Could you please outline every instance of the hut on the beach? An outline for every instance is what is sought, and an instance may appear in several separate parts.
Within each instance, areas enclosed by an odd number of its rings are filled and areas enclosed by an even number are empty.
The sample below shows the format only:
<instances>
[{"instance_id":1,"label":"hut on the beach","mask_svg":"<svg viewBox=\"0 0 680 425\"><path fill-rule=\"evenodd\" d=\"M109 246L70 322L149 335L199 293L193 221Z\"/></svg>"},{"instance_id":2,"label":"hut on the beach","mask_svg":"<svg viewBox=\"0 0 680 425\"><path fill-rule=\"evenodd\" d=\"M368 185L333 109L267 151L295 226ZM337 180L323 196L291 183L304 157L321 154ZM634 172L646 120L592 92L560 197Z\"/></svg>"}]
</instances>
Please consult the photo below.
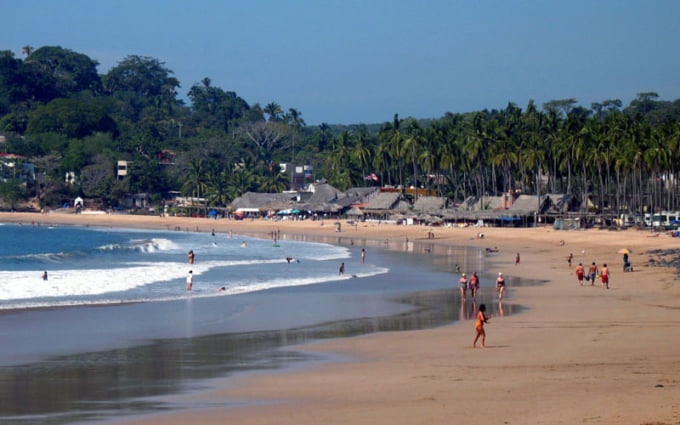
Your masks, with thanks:
<instances>
[{"instance_id":1,"label":"hut on the beach","mask_svg":"<svg viewBox=\"0 0 680 425\"><path fill-rule=\"evenodd\" d=\"M297 195L290 193L268 193L246 192L241 196L233 200L230 206L237 216L244 216L259 217L274 212L297 206Z\"/></svg>"},{"instance_id":2,"label":"hut on the beach","mask_svg":"<svg viewBox=\"0 0 680 425\"><path fill-rule=\"evenodd\" d=\"M399 192L380 192L375 197L370 200L364 209L364 211L370 218L381 220L387 220L393 209L398 205L401 195Z\"/></svg>"},{"instance_id":3,"label":"hut on the beach","mask_svg":"<svg viewBox=\"0 0 680 425\"><path fill-rule=\"evenodd\" d=\"M413 211L420 213L426 213L436 215L441 215L443 211L447 204L447 198L442 197L424 196L420 196L415 202L413 206Z\"/></svg>"}]
</instances>

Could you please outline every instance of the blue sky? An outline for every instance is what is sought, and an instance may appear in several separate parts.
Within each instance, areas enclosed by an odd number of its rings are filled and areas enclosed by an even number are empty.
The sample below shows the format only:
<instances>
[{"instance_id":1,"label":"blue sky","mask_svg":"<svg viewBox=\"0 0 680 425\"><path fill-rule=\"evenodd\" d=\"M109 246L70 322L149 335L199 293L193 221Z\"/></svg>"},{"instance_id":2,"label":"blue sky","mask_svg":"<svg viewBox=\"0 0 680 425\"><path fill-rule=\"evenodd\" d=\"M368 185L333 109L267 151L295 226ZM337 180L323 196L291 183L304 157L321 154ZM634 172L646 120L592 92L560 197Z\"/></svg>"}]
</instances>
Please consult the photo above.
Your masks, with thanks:
<instances>
[{"instance_id":1,"label":"blue sky","mask_svg":"<svg viewBox=\"0 0 680 425\"><path fill-rule=\"evenodd\" d=\"M505 107L511 101L524 108L532 98L539 106L552 99L576 98L582 106L616 97L627 105L639 92L656 91L663 100L680 99L680 1L672 0L464 1L452 0L192 0L0 0L0 49L13 50L19 58L22 46L61 46L97 59L102 74L131 54L159 58L181 82L180 96L184 99L191 86L209 76L213 85L238 94L250 104L276 102L284 109L298 108L308 125L388 122L396 112L402 117L437 118L444 114Z\"/></svg>"}]
</instances>

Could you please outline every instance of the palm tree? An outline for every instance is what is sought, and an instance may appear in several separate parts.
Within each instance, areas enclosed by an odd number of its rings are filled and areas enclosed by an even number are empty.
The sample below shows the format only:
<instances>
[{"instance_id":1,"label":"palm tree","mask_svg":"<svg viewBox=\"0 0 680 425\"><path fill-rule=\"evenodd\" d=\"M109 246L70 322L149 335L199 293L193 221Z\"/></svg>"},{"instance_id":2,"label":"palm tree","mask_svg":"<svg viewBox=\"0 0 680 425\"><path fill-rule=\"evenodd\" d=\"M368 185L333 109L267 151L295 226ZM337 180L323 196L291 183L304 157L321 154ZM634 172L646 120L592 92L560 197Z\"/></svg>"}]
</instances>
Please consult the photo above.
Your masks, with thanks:
<instances>
[{"instance_id":1,"label":"palm tree","mask_svg":"<svg viewBox=\"0 0 680 425\"><path fill-rule=\"evenodd\" d=\"M25 57L29 57L35 49L35 48L29 45L26 45L22 47L22 53Z\"/></svg>"},{"instance_id":2,"label":"palm tree","mask_svg":"<svg viewBox=\"0 0 680 425\"><path fill-rule=\"evenodd\" d=\"M476 190L476 195L480 200L480 205L484 205L483 200L486 191L484 177L483 166L485 162L484 151L484 145L487 140L482 112L474 113L472 120L469 125L465 127L461 150L463 155L464 165L468 172L469 178L473 179Z\"/></svg>"},{"instance_id":3,"label":"palm tree","mask_svg":"<svg viewBox=\"0 0 680 425\"><path fill-rule=\"evenodd\" d=\"M428 190L431 188L431 183L434 182L438 189L439 174L440 174L439 158L436 151L436 146L439 139L439 132L433 128L430 128L423 131L417 162L424 176L424 181Z\"/></svg>"},{"instance_id":4,"label":"palm tree","mask_svg":"<svg viewBox=\"0 0 680 425\"><path fill-rule=\"evenodd\" d=\"M280 193L288 188L288 180L284 174L280 172L280 167L278 163L274 163L261 171L260 182L258 189L261 191L269 193Z\"/></svg>"},{"instance_id":5,"label":"palm tree","mask_svg":"<svg viewBox=\"0 0 680 425\"><path fill-rule=\"evenodd\" d=\"M386 147L390 157L394 162L396 183L404 185L403 170L403 144L404 136L402 133L400 126L401 122L396 114L395 115L392 126L387 132L386 137Z\"/></svg>"},{"instance_id":6,"label":"palm tree","mask_svg":"<svg viewBox=\"0 0 680 425\"><path fill-rule=\"evenodd\" d=\"M193 159L190 161L187 179L182 187L182 192L189 194L195 198L200 198L204 195L207 186L205 181L206 177L206 172L203 160L201 159Z\"/></svg>"},{"instance_id":7,"label":"palm tree","mask_svg":"<svg viewBox=\"0 0 680 425\"><path fill-rule=\"evenodd\" d=\"M389 153L384 143L379 143L375 148L373 158L373 166L375 170L377 170L379 176L382 182L386 182L391 185L390 163L392 162L390 158ZM387 176L387 179L384 178Z\"/></svg>"},{"instance_id":8,"label":"palm tree","mask_svg":"<svg viewBox=\"0 0 680 425\"><path fill-rule=\"evenodd\" d=\"M462 189L461 193L464 200L465 198L465 184L464 186L465 175L463 167L462 155L460 151L458 142L462 128L462 123L449 123L441 136L442 138L438 144L436 154L439 160L439 167L440 171L446 178L448 182L452 183L452 192L454 196L461 187ZM463 179L455 178L456 173L456 165L462 173Z\"/></svg>"},{"instance_id":9,"label":"palm tree","mask_svg":"<svg viewBox=\"0 0 680 425\"><path fill-rule=\"evenodd\" d=\"M230 183L230 173L228 169L220 167L215 163L208 173L206 179L206 187L205 196L209 206L225 206L233 199L230 195L228 190Z\"/></svg>"},{"instance_id":10,"label":"palm tree","mask_svg":"<svg viewBox=\"0 0 680 425\"><path fill-rule=\"evenodd\" d=\"M537 201L540 205L541 187L540 179L546 158L546 148L541 138L541 130L544 117L536 108L531 100L524 114L522 120L523 133L525 134L519 147L519 155L518 159L521 165L522 171L533 175L533 181L535 186L534 191L537 196Z\"/></svg>"},{"instance_id":11,"label":"palm tree","mask_svg":"<svg viewBox=\"0 0 680 425\"><path fill-rule=\"evenodd\" d=\"M366 167L368 167L371 162L370 136L365 126L361 126L359 130L352 136L353 144L351 154L352 156L358 163L362 179L366 176Z\"/></svg>"},{"instance_id":12,"label":"palm tree","mask_svg":"<svg viewBox=\"0 0 680 425\"><path fill-rule=\"evenodd\" d=\"M410 120L408 128L406 130L406 135L402 140L402 145L401 150L405 155L405 159L411 162L413 177L413 185L416 190L414 199L417 199L418 195L419 181L418 162L421 152L421 147L424 141L421 128L415 120Z\"/></svg>"},{"instance_id":13,"label":"palm tree","mask_svg":"<svg viewBox=\"0 0 680 425\"><path fill-rule=\"evenodd\" d=\"M299 111L294 108L289 108L289 113L287 116L289 120L289 123L293 129L293 133L291 137L291 162L295 163L295 138L299 135L306 124L304 120L301 116L302 115Z\"/></svg>"},{"instance_id":14,"label":"palm tree","mask_svg":"<svg viewBox=\"0 0 680 425\"><path fill-rule=\"evenodd\" d=\"M254 191L257 187L257 177L247 168L242 168L235 171L231 177L228 192L232 199L234 199L249 191Z\"/></svg>"},{"instance_id":15,"label":"palm tree","mask_svg":"<svg viewBox=\"0 0 680 425\"><path fill-rule=\"evenodd\" d=\"M329 181L335 186L342 190L346 190L352 185L350 155L350 136L348 131L345 131L333 139L329 163L328 165L330 169Z\"/></svg>"},{"instance_id":16,"label":"palm tree","mask_svg":"<svg viewBox=\"0 0 680 425\"><path fill-rule=\"evenodd\" d=\"M281 121L281 115L283 112L281 106L274 102L272 102L263 107L263 112L268 115L268 121L272 122Z\"/></svg>"}]
</instances>

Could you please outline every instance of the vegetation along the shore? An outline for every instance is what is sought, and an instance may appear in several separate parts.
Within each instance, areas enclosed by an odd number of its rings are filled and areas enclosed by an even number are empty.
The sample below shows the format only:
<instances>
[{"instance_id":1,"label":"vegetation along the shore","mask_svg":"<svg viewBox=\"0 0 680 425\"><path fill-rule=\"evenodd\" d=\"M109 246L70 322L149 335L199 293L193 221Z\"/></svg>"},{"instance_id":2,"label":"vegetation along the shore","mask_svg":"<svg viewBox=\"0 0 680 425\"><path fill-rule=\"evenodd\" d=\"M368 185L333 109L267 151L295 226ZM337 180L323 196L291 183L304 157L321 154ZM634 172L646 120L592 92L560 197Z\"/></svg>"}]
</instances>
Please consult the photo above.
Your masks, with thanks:
<instances>
[{"instance_id":1,"label":"vegetation along the shore","mask_svg":"<svg viewBox=\"0 0 680 425\"><path fill-rule=\"evenodd\" d=\"M664 101L654 92L642 92L626 107L616 98L581 107L576 99L557 99L538 106L531 99L524 108L510 102L504 109L457 113L445 112L437 119L401 118L396 114L382 123L307 126L301 111L272 102L265 105L250 104L234 92L213 86L208 76L182 93L180 83L162 61L149 57L129 55L103 75L98 73L96 60L60 46L24 47L21 59L8 49L0 53L0 209L16 209L31 202L34 207L54 208L79 196L103 208L115 208L127 194L146 193L157 203L172 195L205 198L209 206L223 207L247 191L272 192L301 188L305 183L323 179L341 190L368 185L417 186L457 203L470 196L496 196L508 192L532 194L562 193L589 200L590 211L640 212L679 209L677 173L680 162L680 100ZM290 179L293 166L306 167L303 180ZM118 161L126 161L126 173L118 173Z\"/></svg>"}]
</instances>

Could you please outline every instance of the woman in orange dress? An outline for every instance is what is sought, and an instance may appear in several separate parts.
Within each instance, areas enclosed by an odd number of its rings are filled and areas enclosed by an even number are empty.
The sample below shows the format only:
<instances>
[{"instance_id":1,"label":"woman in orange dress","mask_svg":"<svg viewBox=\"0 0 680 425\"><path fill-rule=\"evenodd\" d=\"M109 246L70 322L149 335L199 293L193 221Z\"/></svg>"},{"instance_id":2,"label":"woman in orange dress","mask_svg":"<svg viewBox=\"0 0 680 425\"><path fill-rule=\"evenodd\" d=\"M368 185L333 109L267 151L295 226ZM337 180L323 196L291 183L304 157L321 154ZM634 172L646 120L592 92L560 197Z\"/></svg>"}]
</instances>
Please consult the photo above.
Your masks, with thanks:
<instances>
[{"instance_id":1,"label":"woman in orange dress","mask_svg":"<svg viewBox=\"0 0 680 425\"><path fill-rule=\"evenodd\" d=\"M481 304L478 311L475 326L476 334L475 338L473 342L473 348L476 348L476 344L481 335L481 343L483 348L485 348L485 335L484 324L488 322L489 318L485 314L486 309L485 304Z\"/></svg>"}]
</instances>

